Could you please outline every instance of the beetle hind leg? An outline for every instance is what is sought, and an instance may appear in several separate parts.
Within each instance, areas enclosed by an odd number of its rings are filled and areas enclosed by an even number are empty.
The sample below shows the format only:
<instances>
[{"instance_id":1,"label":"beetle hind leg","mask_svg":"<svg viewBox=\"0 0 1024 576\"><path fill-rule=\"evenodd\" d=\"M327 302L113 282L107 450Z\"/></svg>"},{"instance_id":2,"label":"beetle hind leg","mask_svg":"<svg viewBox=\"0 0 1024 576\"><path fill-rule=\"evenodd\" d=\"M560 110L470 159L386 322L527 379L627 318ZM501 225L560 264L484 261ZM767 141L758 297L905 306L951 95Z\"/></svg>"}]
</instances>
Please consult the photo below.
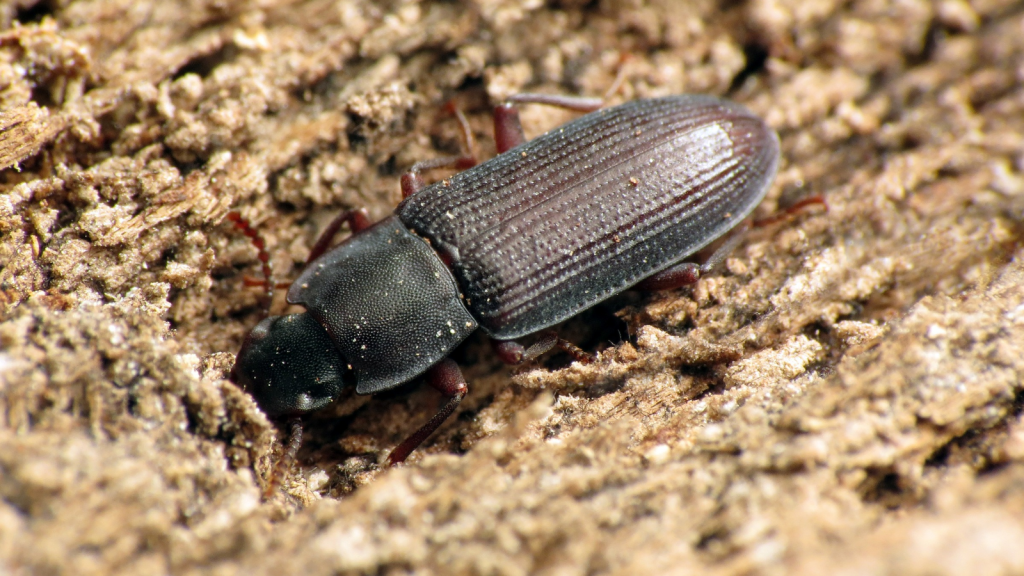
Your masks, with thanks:
<instances>
[{"instance_id":1,"label":"beetle hind leg","mask_svg":"<svg viewBox=\"0 0 1024 576\"><path fill-rule=\"evenodd\" d=\"M741 242L749 229L769 226L792 217L805 211L810 206L821 206L826 212L829 206L822 195L816 195L804 199L791 206L761 220L746 220L731 231L720 241L711 245L710 254L707 254L708 249L700 253L706 255L703 264L683 262L650 276L635 285L636 289L644 291L656 291L669 290L695 284L702 277L715 270Z\"/></svg>"},{"instance_id":2,"label":"beetle hind leg","mask_svg":"<svg viewBox=\"0 0 1024 576\"><path fill-rule=\"evenodd\" d=\"M704 256L704 262L700 264L692 262L682 262L655 274L637 283L633 288L643 291L659 291L675 289L695 284L703 277L715 270L742 241L751 225L749 221L745 221L727 235L721 242L712 244L711 248L699 253ZM711 254L706 254L709 249Z\"/></svg>"},{"instance_id":3,"label":"beetle hind leg","mask_svg":"<svg viewBox=\"0 0 1024 576\"><path fill-rule=\"evenodd\" d=\"M498 357L506 364L516 366L521 365L533 360L557 347L571 356L577 361L584 364L588 364L594 361L594 357L572 343L557 336L555 332L549 331L542 334L541 338L528 348L513 340L504 341L492 340L492 344Z\"/></svg>"},{"instance_id":4,"label":"beetle hind leg","mask_svg":"<svg viewBox=\"0 0 1024 576\"><path fill-rule=\"evenodd\" d=\"M829 208L828 204L823 195L818 194L805 198L786 208L782 209L778 212L762 219L754 221L751 226L755 228L765 227L787 219L793 216L804 212L808 207L815 206L821 206L826 213Z\"/></svg>"}]
</instances>

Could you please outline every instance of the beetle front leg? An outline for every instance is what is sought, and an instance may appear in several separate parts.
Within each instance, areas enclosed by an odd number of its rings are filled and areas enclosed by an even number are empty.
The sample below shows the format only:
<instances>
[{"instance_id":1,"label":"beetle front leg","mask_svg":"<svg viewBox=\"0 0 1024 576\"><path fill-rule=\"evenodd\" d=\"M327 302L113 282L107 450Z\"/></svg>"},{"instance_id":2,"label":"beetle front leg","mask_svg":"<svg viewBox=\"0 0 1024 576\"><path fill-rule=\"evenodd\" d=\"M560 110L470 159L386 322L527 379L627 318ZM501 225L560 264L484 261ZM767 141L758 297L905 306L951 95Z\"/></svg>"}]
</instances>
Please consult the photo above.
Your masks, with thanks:
<instances>
[{"instance_id":1,"label":"beetle front leg","mask_svg":"<svg viewBox=\"0 0 1024 576\"><path fill-rule=\"evenodd\" d=\"M427 423L392 450L385 463L384 467L389 467L401 463L447 419L452 414L468 392L468 387L459 367L453 360L446 358L429 369L427 373L427 378L429 385L450 398Z\"/></svg>"},{"instance_id":2,"label":"beetle front leg","mask_svg":"<svg viewBox=\"0 0 1024 576\"><path fill-rule=\"evenodd\" d=\"M578 362L585 364L593 363L594 357L570 342L559 337L554 331L544 332L539 340L527 348L515 341L511 340L506 341L492 340L492 344L498 357L506 364L517 366L533 360L557 347L570 355Z\"/></svg>"},{"instance_id":3,"label":"beetle front leg","mask_svg":"<svg viewBox=\"0 0 1024 576\"><path fill-rule=\"evenodd\" d=\"M311 262L324 253L329 247L331 242L343 224L348 223L351 234L355 235L368 228L372 225L368 214L364 208L345 211L338 215L322 233L312 248L307 259L307 264Z\"/></svg>"}]
</instances>

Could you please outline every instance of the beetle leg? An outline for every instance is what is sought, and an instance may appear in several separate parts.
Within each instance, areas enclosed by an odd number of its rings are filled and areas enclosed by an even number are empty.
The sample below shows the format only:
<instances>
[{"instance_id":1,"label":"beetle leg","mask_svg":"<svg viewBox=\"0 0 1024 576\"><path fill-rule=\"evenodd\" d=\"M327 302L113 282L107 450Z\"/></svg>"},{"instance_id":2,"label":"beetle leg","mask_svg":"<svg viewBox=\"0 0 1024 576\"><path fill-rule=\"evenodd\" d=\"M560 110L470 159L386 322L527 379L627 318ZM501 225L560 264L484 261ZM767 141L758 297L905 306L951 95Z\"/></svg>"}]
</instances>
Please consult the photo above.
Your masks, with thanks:
<instances>
[{"instance_id":1,"label":"beetle leg","mask_svg":"<svg viewBox=\"0 0 1024 576\"><path fill-rule=\"evenodd\" d=\"M823 195L815 195L802 199L791 206L765 218L753 222L751 227L764 227L782 221L793 215L801 212L809 206L816 205L821 205L826 212L828 211L828 205Z\"/></svg>"},{"instance_id":2,"label":"beetle leg","mask_svg":"<svg viewBox=\"0 0 1024 576\"><path fill-rule=\"evenodd\" d=\"M649 277L635 285L635 289L643 291L658 291L669 290L695 284L702 277L701 265L691 262L683 262Z\"/></svg>"},{"instance_id":3,"label":"beetle leg","mask_svg":"<svg viewBox=\"0 0 1024 576\"><path fill-rule=\"evenodd\" d=\"M750 229L751 225L749 221L744 221L733 230L718 246L712 245L713 252L708 256L702 264L691 262L682 262L653 275L635 285L635 289L643 291L658 291L669 290L695 284L702 277L707 275L717 268L736 247L742 241L746 231Z\"/></svg>"},{"instance_id":4,"label":"beetle leg","mask_svg":"<svg viewBox=\"0 0 1024 576\"><path fill-rule=\"evenodd\" d=\"M528 348L513 340L504 341L492 340L492 344L498 356L506 365L521 365L532 360L557 347L572 356L577 361L584 364L593 363L594 357L568 341L561 338L553 331L549 331L542 334L541 338Z\"/></svg>"},{"instance_id":5,"label":"beetle leg","mask_svg":"<svg viewBox=\"0 0 1024 576\"><path fill-rule=\"evenodd\" d=\"M263 499L268 500L274 496L283 479L294 464L298 451L301 446L303 426L300 419L295 418L290 423L290 430L287 443L284 447L282 455L273 468L269 477L263 493Z\"/></svg>"},{"instance_id":6,"label":"beetle leg","mask_svg":"<svg viewBox=\"0 0 1024 576\"><path fill-rule=\"evenodd\" d=\"M463 155L461 159L464 163L471 162L471 164L459 167L468 168L476 165L477 161L475 153L475 143L471 127L466 117L454 100L450 100L446 105L446 110L453 114L458 122L462 133L462 139Z\"/></svg>"},{"instance_id":7,"label":"beetle leg","mask_svg":"<svg viewBox=\"0 0 1024 576\"><path fill-rule=\"evenodd\" d=\"M760 220L743 222L730 232L721 244L716 247L712 244L713 251L703 264L683 262L649 277L638 283L634 288L644 291L655 291L668 290L694 284L701 278L717 268L742 240L745 233L751 228L772 225L804 210L809 206L821 204L827 212L828 206L823 196L815 195L804 199L777 213Z\"/></svg>"},{"instance_id":8,"label":"beetle leg","mask_svg":"<svg viewBox=\"0 0 1024 576\"><path fill-rule=\"evenodd\" d=\"M604 98L583 97L555 94L525 93L519 93L509 97L505 102L513 104L532 103L549 105L576 111L585 112L591 112L599 109L604 106Z\"/></svg>"},{"instance_id":9,"label":"beetle leg","mask_svg":"<svg viewBox=\"0 0 1024 576\"><path fill-rule=\"evenodd\" d=\"M513 104L506 102L497 106L494 111L494 129L496 149L499 154L503 153L525 142L525 137L520 120L518 111Z\"/></svg>"},{"instance_id":10,"label":"beetle leg","mask_svg":"<svg viewBox=\"0 0 1024 576\"><path fill-rule=\"evenodd\" d=\"M412 166L408 172L402 175L400 182L403 198L407 198L413 195L425 186L425 182L420 174L421 172L438 168L448 168L465 169L470 168L476 165L478 160L473 156L449 156L418 162Z\"/></svg>"},{"instance_id":11,"label":"beetle leg","mask_svg":"<svg viewBox=\"0 0 1024 576\"><path fill-rule=\"evenodd\" d=\"M372 225L368 214L364 208L345 211L338 215L322 233L312 248L307 259L307 264L311 262L328 250L333 239L343 224L348 222L350 231L354 235L368 228Z\"/></svg>"},{"instance_id":12,"label":"beetle leg","mask_svg":"<svg viewBox=\"0 0 1024 576\"><path fill-rule=\"evenodd\" d=\"M272 293L274 289L286 289L291 286L291 282L272 283L269 259L269 254L266 250L265 242L256 230L252 228L251 224L237 212L230 212L226 217L247 236L258 249L264 276L263 280L258 279L247 276L243 277L244 286L257 286L265 288L267 292L265 299L268 303L264 306L269 309L269 303L272 299ZM311 250L306 263L311 262L324 253L329 247L331 242L343 224L348 222L352 234L357 234L372 225L367 212L363 209L356 209L343 212L333 220L321 234Z\"/></svg>"},{"instance_id":13,"label":"beetle leg","mask_svg":"<svg viewBox=\"0 0 1024 576\"><path fill-rule=\"evenodd\" d=\"M424 187L425 183L420 174L425 171L440 168L453 168L464 170L475 166L478 162L474 152L475 144L470 125L460 108L456 107L455 102L451 101L445 106L456 118L459 123L462 134L463 155L438 158L415 163L406 174L401 177L401 186L403 199L411 196Z\"/></svg>"},{"instance_id":14,"label":"beetle leg","mask_svg":"<svg viewBox=\"0 0 1024 576\"><path fill-rule=\"evenodd\" d=\"M468 392L468 387L460 369L453 360L446 358L429 369L427 373L427 378L429 385L450 398L427 423L392 450L387 459L384 467L389 467L401 463L452 414Z\"/></svg>"},{"instance_id":15,"label":"beetle leg","mask_svg":"<svg viewBox=\"0 0 1024 576\"><path fill-rule=\"evenodd\" d=\"M243 285L247 287L266 287L268 283L264 280L247 275L243 275L242 278ZM276 289L287 289L291 286L291 282L277 282L272 286Z\"/></svg>"},{"instance_id":16,"label":"beetle leg","mask_svg":"<svg viewBox=\"0 0 1024 576\"><path fill-rule=\"evenodd\" d=\"M529 93L511 95L505 102L497 106L494 111L494 127L496 148L498 153L503 153L525 142L525 138L516 104L533 103L551 105L578 111L588 112L596 110L603 106L605 100L598 98L586 98L561 95L556 95Z\"/></svg>"},{"instance_id":17,"label":"beetle leg","mask_svg":"<svg viewBox=\"0 0 1024 576\"><path fill-rule=\"evenodd\" d=\"M614 81L602 98L572 96L555 94L521 93L512 95L503 103L497 106L494 111L495 137L498 154L503 153L525 142L525 138L518 112L514 105L529 103L549 105L581 112L592 112L601 108L619 90L625 79L625 64L631 57L624 53L620 59L619 68Z\"/></svg>"}]
</instances>

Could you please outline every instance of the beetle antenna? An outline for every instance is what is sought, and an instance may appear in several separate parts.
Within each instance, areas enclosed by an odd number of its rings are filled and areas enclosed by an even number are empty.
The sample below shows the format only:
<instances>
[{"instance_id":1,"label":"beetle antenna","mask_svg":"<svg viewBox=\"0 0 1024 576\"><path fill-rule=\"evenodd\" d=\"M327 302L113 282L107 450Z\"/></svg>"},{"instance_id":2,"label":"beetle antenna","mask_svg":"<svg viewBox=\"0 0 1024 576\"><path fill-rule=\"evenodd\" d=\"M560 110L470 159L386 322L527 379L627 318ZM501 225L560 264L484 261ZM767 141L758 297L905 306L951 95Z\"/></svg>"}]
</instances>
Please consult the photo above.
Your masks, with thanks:
<instances>
[{"instance_id":1,"label":"beetle antenna","mask_svg":"<svg viewBox=\"0 0 1024 576\"><path fill-rule=\"evenodd\" d=\"M272 280L272 273L270 263L270 256L266 249L266 243L262 237L240 213L236 211L227 213L227 217L243 234L249 238L258 251L258 257L260 261L264 278L262 282L251 283L251 279L246 279L246 285L260 285L264 286L266 292L264 298L264 310L266 315L269 315L270 307L273 297L273 291L275 286Z\"/></svg>"}]
</instances>

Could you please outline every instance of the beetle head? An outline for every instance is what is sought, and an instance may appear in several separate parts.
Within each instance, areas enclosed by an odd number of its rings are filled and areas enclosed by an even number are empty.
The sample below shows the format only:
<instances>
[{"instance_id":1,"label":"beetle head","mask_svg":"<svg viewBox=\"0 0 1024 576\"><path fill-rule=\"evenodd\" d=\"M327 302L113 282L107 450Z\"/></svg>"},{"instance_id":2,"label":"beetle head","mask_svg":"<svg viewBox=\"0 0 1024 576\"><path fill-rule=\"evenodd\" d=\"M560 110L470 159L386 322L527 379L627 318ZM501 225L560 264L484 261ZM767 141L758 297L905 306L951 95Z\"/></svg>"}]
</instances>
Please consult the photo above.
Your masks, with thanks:
<instances>
[{"instance_id":1,"label":"beetle head","mask_svg":"<svg viewBox=\"0 0 1024 576\"><path fill-rule=\"evenodd\" d=\"M346 366L323 327L307 313L268 317L255 326L247 336L236 358L235 366L232 371L232 380L247 390L255 399L262 410L269 416L298 415L319 409L329 404L338 396L345 385Z\"/></svg>"}]
</instances>

